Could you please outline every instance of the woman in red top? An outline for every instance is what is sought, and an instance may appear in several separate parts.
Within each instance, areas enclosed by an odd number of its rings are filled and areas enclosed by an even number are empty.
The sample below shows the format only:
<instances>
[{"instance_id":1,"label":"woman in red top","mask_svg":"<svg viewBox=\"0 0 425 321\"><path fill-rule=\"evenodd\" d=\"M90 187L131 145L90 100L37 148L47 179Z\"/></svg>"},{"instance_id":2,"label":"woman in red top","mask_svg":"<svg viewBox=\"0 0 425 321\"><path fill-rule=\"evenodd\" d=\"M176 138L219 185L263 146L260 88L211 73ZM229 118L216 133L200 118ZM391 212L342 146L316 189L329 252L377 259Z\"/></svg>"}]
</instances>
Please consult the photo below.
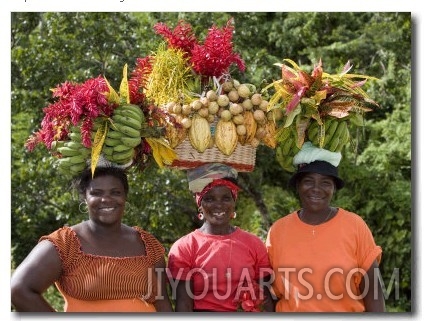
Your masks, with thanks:
<instances>
[{"instance_id":1,"label":"woman in red top","mask_svg":"<svg viewBox=\"0 0 425 321\"><path fill-rule=\"evenodd\" d=\"M359 215L330 205L335 192L344 186L343 180L338 177L337 166L340 160L340 154L313 147L310 142L305 144L293 161L299 168L289 181L290 186L295 189L300 199L302 208L276 221L270 228L266 242L275 278L273 289L278 300L276 307L276 312L381 312L385 310L378 265L381 257L382 249L375 244L371 231Z\"/></svg>"},{"instance_id":2,"label":"woman in red top","mask_svg":"<svg viewBox=\"0 0 425 321\"><path fill-rule=\"evenodd\" d=\"M175 242L169 252L168 268L174 280L172 286L176 291L176 311L181 312L203 311L220 312L251 311L273 311L273 304L267 287L268 283L264 281L272 273L268 260L266 248L262 240L256 236L232 225L231 221L235 216L235 204L237 196L238 187L236 183L237 172L232 168L222 164L213 163L188 171L189 188L195 195L203 225L198 229L184 236Z\"/></svg>"},{"instance_id":3,"label":"woman in red top","mask_svg":"<svg viewBox=\"0 0 425 321\"><path fill-rule=\"evenodd\" d=\"M93 177L90 168L83 173L76 186L88 208L89 220L70 227L65 226L48 235L41 237L40 241L14 272L11 282L11 297L13 305L18 312L55 312L53 308L43 297L43 292L54 283L65 299L64 312L138 312L173 311L167 295L165 273L161 273L157 270L165 271L164 248L154 236L137 227L130 227L122 223L129 186L124 170L114 167L97 167Z\"/></svg>"}]
</instances>

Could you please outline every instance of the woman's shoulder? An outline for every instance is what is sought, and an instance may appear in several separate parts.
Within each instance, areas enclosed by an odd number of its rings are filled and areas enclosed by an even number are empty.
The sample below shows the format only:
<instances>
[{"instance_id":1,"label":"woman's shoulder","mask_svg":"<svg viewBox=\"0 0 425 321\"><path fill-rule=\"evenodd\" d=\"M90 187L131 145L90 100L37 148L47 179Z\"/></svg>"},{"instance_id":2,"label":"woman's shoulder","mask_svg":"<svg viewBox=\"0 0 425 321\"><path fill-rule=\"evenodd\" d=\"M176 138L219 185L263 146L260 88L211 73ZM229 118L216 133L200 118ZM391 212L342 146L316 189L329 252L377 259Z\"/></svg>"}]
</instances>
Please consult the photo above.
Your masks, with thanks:
<instances>
[{"instance_id":1,"label":"woman's shoulder","mask_svg":"<svg viewBox=\"0 0 425 321\"><path fill-rule=\"evenodd\" d=\"M290 213L285 215L286 216L281 217L275 221L272 225L272 227L275 227L280 225L284 225L290 222L294 221L294 219L297 215L297 211L294 211Z\"/></svg>"},{"instance_id":2,"label":"woman's shoulder","mask_svg":"<svg viewBox=\"0 0 425 321\"><path fill-rule=\"evenodd\" d=\"M47 235L44 235L40 237L39 242L43 240L49 240L55 242L69 242L70 239L74 239L76 236L75 232L70 226L66 225L62 227L61 227Z\"/></svg>"},{"instance_id":3,"label":"woman's shoulder","mask_svg":"<svg viewBox=\"0 0 425 321\"><path fill-rule=\"evenodd\" d=\"M348 221L352 223L365 224L366 224L363 218L358 214L347 210L343 208L338 208L338 215L346 221Z\"/></svg>"},{"instance_id":4,"label":"woman's shoulder","mask_svg":"<svg viewBox=\"0 0 425 321\"><path fill-rule=\"evenodd\" d=\"M151 233L145 230L138 226L134 226L132 227L128 227L139 234L142 239L146 242L160 243L160 241Z\"/></svg>"},{"instance_id":5,"label":"woman's shoulder","mask_svg":"<svg viewBox=\"0 0 425 321\"><path fill-rule=\"evenodd\" d=\"M201 239L199 238L205 237L205 234L203 234L197 229L184 235L177 239L174 243L175 245L182 244L186 244L190 243L197 242Z\"/></svg>"}]
</instances>

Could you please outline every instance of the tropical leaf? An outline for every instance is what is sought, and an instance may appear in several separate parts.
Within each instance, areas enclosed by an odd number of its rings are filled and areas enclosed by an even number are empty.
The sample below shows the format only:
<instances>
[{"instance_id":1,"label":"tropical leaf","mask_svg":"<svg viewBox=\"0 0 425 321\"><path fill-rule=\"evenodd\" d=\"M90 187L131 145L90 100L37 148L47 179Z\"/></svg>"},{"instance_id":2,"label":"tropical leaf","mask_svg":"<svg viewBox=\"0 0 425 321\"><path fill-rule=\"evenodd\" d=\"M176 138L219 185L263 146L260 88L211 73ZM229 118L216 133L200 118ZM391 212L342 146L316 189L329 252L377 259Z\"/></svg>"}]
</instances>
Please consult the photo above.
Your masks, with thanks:
<instances>
[{"instance_id":1,"label":"tropical leaf","mask_svg":"<svg viewBox=\"0 0 425 321\"><path fill-rule=\"evenodd\" d=\"M120 97L120 103L123 104L129 104L130 102L130 97L128 81L127 74L127 65L126 63L123 69L123 77L121 82L119 91Z\"/></svg>"},{"instance_id":2,"label":"tropical leaf","mask_svg":"<svg viewBox=\"0 0 425 321\"><path fill-rule=\"evenodd\" d=\"M103 146L108 130L108 121L105 120L103 125L98 128L95 135L93 144L92 148L91 159L91 170L93 176L97 165Z\"/></svg>"}]
</instances>

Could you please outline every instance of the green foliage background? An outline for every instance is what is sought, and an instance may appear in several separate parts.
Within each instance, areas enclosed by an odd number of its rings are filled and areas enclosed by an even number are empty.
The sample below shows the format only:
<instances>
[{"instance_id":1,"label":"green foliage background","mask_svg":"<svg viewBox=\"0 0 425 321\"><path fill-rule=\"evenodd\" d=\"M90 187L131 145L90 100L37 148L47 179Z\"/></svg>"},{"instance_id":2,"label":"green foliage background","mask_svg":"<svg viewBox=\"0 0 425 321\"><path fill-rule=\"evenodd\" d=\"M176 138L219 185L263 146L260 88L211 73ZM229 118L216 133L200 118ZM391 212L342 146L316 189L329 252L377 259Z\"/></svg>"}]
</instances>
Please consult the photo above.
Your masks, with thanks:
<instances>
[{"instance_id":1,"label":"green foliage background","mask_svg":"<svg viewBox=\"0 0 425 321\"><path fill-rule=\"evenodd\" d=\"M367 92L382 106L380 110L369 114L364 129L352 134L358 135L361 144L344 150L339 172L346 182L346 187L336 194L334 204L359 214L366 220L383 252L381 270L385 289L387 309L391 312L412 312L412 281L414 277L412 269L411 124L411 59L412 23L410 13L327 12L278 12L146 13L97 13L93 12L63 13L11 13L11 75L12 159L11 180L12 198L11 227L12 254L11 271L19 264L36 243L39 237L65 224L74 224L87 218L78 211L79 199L69 187L69 178L58 175L52 165L52 159L44 148L38 147L32 154L23 149L27 137L37 129L43 116L42 109L51 99L50 89L66 80L83 82L88 78L105 75L114 88L118 88L124 63L128 63L130 71L137 57L144 57L156 49L161 38L153 33L153 25L157 22L165 22L173 28L180 18L191 23L199 39L203 39L208 28L213 24L223 26L231 16L235 19L234 46L248 65L245 74L234 70L233 76L243 82L249 82L259 85L280 78L279 68L273 65L289 57L305 68L310 68L321 58L326 72L338 72L349 59L354 65L353 72L378 77L381 81L367 84ZM184 172L166 169L161 171L153 164L143 172L133 172L130 178L130 206L126 214L126 223L141 226L155 235L168 248L176 239L197 227L196 206L188 190ZM265 238L268 229L274 221L299 207L298 200L286 187L290 174L283 171L274 158L274 151L259 147L255 172L239 174L243 189L237 205L238 216L234 224ZM46 295L55 307L60 311L62 302L53 286Z\"/></svg>"}]
</instances>

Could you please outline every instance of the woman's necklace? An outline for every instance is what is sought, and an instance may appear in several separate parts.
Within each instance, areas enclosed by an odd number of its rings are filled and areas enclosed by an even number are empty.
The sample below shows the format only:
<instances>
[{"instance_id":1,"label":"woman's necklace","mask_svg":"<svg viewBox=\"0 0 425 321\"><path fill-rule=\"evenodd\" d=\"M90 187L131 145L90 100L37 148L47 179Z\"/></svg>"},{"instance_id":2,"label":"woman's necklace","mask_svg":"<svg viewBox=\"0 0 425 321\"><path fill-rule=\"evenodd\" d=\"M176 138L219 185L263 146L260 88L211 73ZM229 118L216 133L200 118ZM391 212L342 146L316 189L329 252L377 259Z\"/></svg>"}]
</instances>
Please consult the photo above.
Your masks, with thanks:
<instances>
[{"instance_id":1,"label":"woman's necklace","mask_svg":"<svg viewBox=\"0 0 425 321\"><path fill-rule=\"evenodd\" d=\"M232 232L231 232L229 240L230 244L229 259L228 261L226 270L225 275L226 279L230 279L231 277L231 270L230 265L232 254L233 243L232 238Z\"/></svg>"},{"instance_id":2,"label":"woman's necklace","mask_svg":"<svg viewBox=\"0 0 425 321\"><path fill-rule=\"evenodd\" d=\"M325 219L317 223L313 224L306 223L314 226L312 232L313 235L315 235L315 226L317 226L326 222L329 220L333 212L333 207L330 207L330 209ZM300 214L299 212L299 217L301 221L305 222L304 219L304 209L301 209Z\"/></svg>"}]
</instances>

